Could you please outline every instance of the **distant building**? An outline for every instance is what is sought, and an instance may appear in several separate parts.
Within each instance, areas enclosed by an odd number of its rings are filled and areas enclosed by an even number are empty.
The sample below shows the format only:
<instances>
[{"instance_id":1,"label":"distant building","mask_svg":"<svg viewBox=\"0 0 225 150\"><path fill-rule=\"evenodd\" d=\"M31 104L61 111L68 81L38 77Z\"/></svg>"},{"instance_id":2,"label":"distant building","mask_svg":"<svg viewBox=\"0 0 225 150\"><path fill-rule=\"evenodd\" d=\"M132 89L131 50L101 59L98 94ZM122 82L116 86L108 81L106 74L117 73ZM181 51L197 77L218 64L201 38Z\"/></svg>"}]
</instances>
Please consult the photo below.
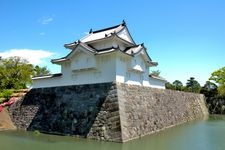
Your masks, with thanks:
<instances>
[{"instance_id":1,"label":"distant building","mask_svg":"<svg viewBox=\"0 0 225 150\"><path fill-rule=\"evenodd\" d=\"M152 60L148 54L144 44L136 44L133 39L127 27L125 22L123 20L122 24L107 28L99 30L94 31L90 30L88 35L75 42L63 45L67 48L71 50L69 54L64 57L57 59L50 60L54 64L61 65L61 73L38 77L33 77L33 88L50 87L72 85L100 83L116 81L115 82L137 85L148 86L158 88L165 88L166 80L159 77L149 76L149 68L153 67L158 65L158 63L152 61Z\"/></svg>"}]
</instances>

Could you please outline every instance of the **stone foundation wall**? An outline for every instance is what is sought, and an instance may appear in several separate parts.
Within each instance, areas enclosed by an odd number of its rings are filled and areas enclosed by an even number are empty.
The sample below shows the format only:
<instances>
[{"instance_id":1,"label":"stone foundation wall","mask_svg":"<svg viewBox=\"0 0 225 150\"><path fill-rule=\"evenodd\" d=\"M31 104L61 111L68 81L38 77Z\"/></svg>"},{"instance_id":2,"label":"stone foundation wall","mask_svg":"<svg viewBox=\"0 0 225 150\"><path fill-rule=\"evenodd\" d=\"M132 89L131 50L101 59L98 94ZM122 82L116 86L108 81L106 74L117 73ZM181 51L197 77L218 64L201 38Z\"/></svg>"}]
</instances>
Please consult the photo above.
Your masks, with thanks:
<instances>
[{"instance_id":1,"label":"stone foundation wall","mask_svg":"<svg viewBox=\"0 0 225 150\"><path fill-rule=\"evenodd\" d=\"M14 123L19 129L32 130L38 130L41 132L77 136L109 141L124 142L148 134L185 122L195 119L207 116L207 110L204 101L204 96L197 94L180 92L160 89L155 89L147 87L115 83L104 83L100 84L93 84L70 86L47 88L43 88L33 89L25 96L23 100L19 101L10 107L10 114Z\"/></svg>"},{"instance_id":2,"label":"stone foundation wall","mask_svg":"<svg viewBox=\"0 0 225 150\"><path fill-rule=\"evenodd\" d=\"M43 88L33 89L25 96L23 100L16 103L10 107L10 114L12 119L14 123L18 129L30 130L32 131L37 130L41 132L47 133L76 136L93 138L95 139L121 142L121 130L120 125L117 92L115 83L105 83L103 84L93 84L85 85L67 86L48 88Z\"/></svg>"},{"instance_id":3,"label":"stone foundation wall","mask_svg":"<svg viewBox=\"0 0 225 150\"><path fill-rule=\"evenodd\" d=\"M117 84L117 88L119 104L120 115L122 135L122 140L126 141L140 137L149 134L153 133L160 130L189 121L194 119L203 118L208 116L208 111L206 107L203 95L191 93L160 89L138 86L122 84Z\"/></svg>"}]
</instances>

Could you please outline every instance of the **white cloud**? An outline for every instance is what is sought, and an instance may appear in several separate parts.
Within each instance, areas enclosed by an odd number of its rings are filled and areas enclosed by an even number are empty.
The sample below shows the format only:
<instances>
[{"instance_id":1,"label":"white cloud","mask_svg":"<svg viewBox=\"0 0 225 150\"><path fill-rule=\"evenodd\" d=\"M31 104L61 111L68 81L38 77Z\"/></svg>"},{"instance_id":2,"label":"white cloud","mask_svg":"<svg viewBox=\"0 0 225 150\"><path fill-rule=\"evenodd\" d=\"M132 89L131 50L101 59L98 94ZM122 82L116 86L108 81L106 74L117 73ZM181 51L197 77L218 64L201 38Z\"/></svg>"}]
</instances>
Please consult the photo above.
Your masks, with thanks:
<instances>
[{"instance_id":1,"label":"white cloud","mask_svg":"<svg viewBox=\"0 0 225 150\"><path fill-rule=\"evenodd\" d=\"M29 63L36 65L44 64L48 63L46 61L46 59L48 59L55 54L51 52L46 50L41 50L25 49L11 49L6 51L0 52L0 56L4 58L7 58L13 56L18 56L23 58L29 61Z\"/></svg>"},{"instance_id":2,"label":"white cloud","mask_svg":"<svg viewBox=\"0 0 225 150\"><path fill-rule=\"evenodd\" d=\"M52 16L50 17L43 17L38 20L38 22L42 24L42 25L46 25L53 21L53 17Z\"/></svg>"}]
</instances>

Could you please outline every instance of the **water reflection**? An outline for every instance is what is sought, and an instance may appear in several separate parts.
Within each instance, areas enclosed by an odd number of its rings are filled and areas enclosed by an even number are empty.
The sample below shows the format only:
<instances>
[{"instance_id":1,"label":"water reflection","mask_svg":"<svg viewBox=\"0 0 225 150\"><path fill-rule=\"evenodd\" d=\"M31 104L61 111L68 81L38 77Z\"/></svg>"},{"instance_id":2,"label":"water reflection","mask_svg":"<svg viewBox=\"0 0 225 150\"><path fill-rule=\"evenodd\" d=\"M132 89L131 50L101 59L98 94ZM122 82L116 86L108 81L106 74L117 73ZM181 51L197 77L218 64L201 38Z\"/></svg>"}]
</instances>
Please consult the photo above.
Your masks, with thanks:
<instances>
[{"instance_id":1,"label":"water reflection","mask_svg":"<svg viewBox=\"0 0 225 150\"><path fill-rule=\"evenodd\" d=\"M225 150L225 116L211 116L208 120L202 121L197 121L174 127L158 133L140 138L140 139L130 141L126 143L101 142L92 140L85 139L73 138L65 136L58 136L43 134L38 135L31 132L17 131L19 132L0 132L0 143L1 149L8 150L22 150L26 149L39 150L48 150L52 149L56 150L60 150L64 149L69 150L74 150L78 149L91 150L197 150L201 149L208 150Z\"/></svg>"}]
</instances>

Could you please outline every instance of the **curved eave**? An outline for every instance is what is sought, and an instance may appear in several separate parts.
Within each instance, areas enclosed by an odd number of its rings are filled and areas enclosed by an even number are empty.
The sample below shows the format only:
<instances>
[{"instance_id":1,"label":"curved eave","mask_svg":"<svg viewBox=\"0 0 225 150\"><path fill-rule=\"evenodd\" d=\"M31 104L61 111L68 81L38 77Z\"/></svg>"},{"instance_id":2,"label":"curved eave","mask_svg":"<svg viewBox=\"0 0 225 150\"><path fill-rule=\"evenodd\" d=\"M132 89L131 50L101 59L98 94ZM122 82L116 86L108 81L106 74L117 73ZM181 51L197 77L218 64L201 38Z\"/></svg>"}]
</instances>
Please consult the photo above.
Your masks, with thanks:
<instances>
[{"instance_id":1,"label":"curved eave","mask_svg":"<svg viewBox=\"0 0 225 150\"><path fill-rule=\"evenodd\" d=\"M149 78L156 79L154 80L159 80L165 83L169 82L165 79L161 77L157 77L155 76L149 75Z\"/></svg>"},{"instance_id":2,"label":"curved eave","mask_svg":"<svg viewBox=\"0 0 225 150\"><path fill-rule=\"evenodd\" d=\"M64 44L64 47L68 49L72 49L71 50L75 48L77 44L78 43L74 42L72 43Z\"/></svg>"},{"instance_id":3,"label":"curved eave","mask_svg":"<svg viewBox=\"0 0 225 150\"><path fill-rule=\"evenodd\" d=\"M52 58L51 63L56 64L61 64L59 63L64 62L70 60L66 58L62 58L58 59L53 59Z\"/></svg>"},{"instance_id":4,"label":"curved eave","mask_svg":"<svg viewBox=\"0 0 225 150\"><path fill-rule=\"evenodd\" d=\"M128 54L124 52L120 49L118 48L112 47L112 48L105 50L97 52L95 55L99 55L104 54L115 52L117 51L122 53L123 54L124 54L130 57L134 57L133 56Z\"/></svg>"},{"instance_id":5,"label":"curved eave","mask_svg":"<svg viewBox=\"0 0 225 150\"><path fill-rule=\"evenodd\" d=\"M114 36L110 35L109 36L102 38L90 41L85 42L86 44L90 44L103 41L104 40L105 40L109 39L113 37ZM70 49L74 49L78 44L76 41L75 42L66 44L64 44L64 47Z\"/></svg>"},{"instance_id":6,"label":"curved eave","mask_svg":"<svg viewBox=\"0 0 225 150\"><path fill-rule=\"evenodd\" d=\"M53 59L50 61L54 64L61 64L59 63L64 62L70 60L70 56L74 53L77 47L80 46L88 52L94 54L96 53L96 50L88 46L84 43L79 42L77 45L76 43L76 45L68 55L64 57L57 59Z\"/></svg>"},{"instance_id":7,"label":"curved eave","mask_svg":"<svg viewBox=\"0 0 225 150\"><path fill-rule=\"evenodd\" d=\"M158 62L156 62L148 61L148 63L150 67L154 67L158 66Z\"/></svg>"},{"instance_id":8,"label":"curved eave","mask_svg":"<svg viewBox=\"0 0 225 150\"><path fill-rule=\"evenodd\" d=\"M117 51L115 50L117 49L113 48L108 50L98 52L94 55L99 55L109 53Z\"/></svg>"},{"instance_id":9,"label":"curved eave","mask_svg":"<svg viewBox=\"0 0 225 150\"><path fill-rule=\"evenodd\" d=\"M139 46L135 46L137 47L135 48L139 50L137 52L133 52L133 50L131 50L130 55L134 55L132 56L138 55L142 52L143 48L141 45L137 45ZM129 49L125 51L127 53L130 54L128 53Z\"/></svg>"},{"instance_id":10,"label":"curved eave","mask_svg":"<svg viewBox=\"0 0 225 150\"><path fill-rule=\"evenodd\" d=\"M62 75L62 73L58 73L56 74L52 74L40 76L33 77L32 80L46 79L51 78L57 77L61 77Z\"/></svg>"},{"instance_id":11,"label":"curved eave","mask_svg":"<svg viewBox=\"0 0 225 150\"><path fill-rule=\"evenodd\" d=\"M105 54L115 52L117 51L127 56L132 57L134 56L131 55L126 53L117 47L118 48L113 47L112 48L101 51L99 51L94 55L98 55Z\"/></svg>"}]
</instances>

